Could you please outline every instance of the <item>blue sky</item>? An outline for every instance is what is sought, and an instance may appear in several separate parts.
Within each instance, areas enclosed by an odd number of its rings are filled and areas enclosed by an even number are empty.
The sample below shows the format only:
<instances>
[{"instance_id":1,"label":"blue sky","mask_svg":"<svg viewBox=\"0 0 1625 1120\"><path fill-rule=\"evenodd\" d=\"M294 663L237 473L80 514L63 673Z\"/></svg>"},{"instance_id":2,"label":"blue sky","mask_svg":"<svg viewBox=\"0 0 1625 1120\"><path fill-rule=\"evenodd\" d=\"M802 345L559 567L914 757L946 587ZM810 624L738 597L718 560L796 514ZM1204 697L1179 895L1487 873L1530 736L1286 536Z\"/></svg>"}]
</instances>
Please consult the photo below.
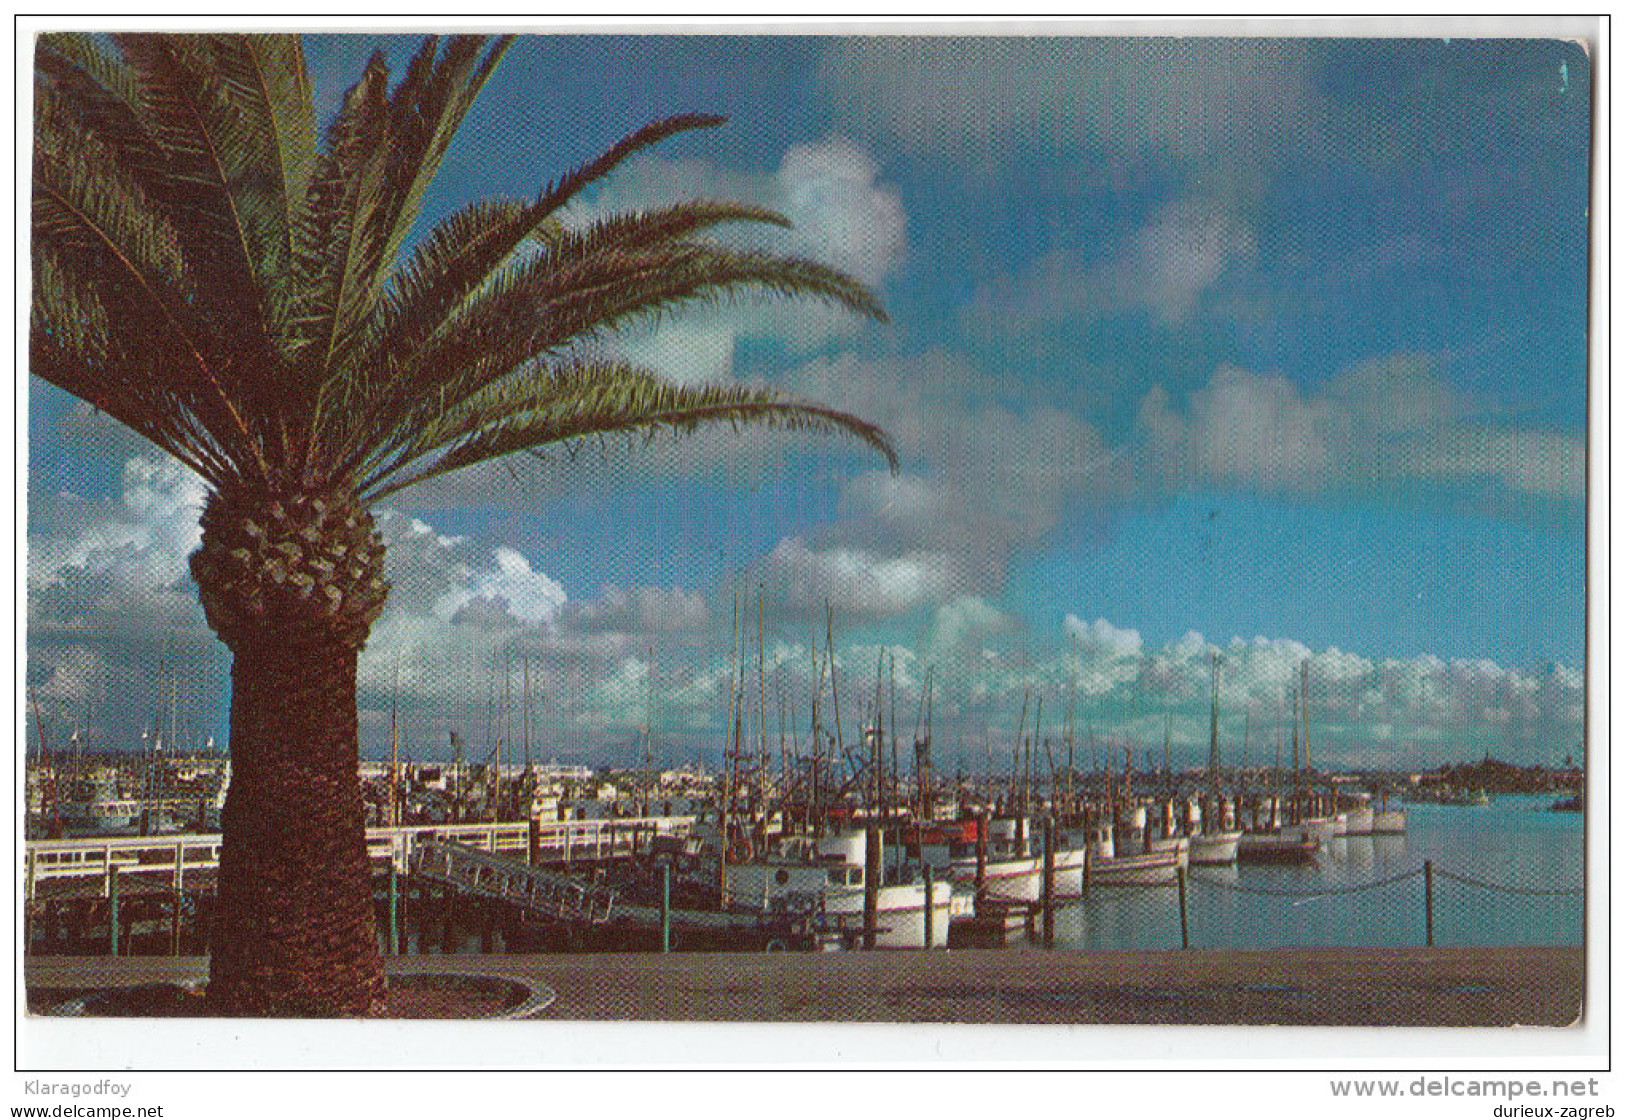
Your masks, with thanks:
<instances>
[{"instance_id":1,"label":"blue sky","mask_svg":"<svg viewBox=\"0 0 1625 1120\"><path fill-rule=\"evenodd\" d=\"M769 383L855 411L888 427L903 457L899 474L839 440L714 433L680 443L473 471L391 499L382 512L396 591L361 665L364 749L379 750L394 700L426 755L443 753L447 729L482 742L500 677L531 659L545 756L623 758L645 722L670 762L715 757L725 720L734 595L762 612L771 699L805 723L826 601L834 613L848 723L870 695L880 649L895 657L900 710L912 721L927 666L933 671L938 755L979 763L986 739L1012 739L1024 698L1044 696L1051 735L1070 696L1099 733L1157 744L1172 713L1176 755L1206 758L1208 655L1223 651L1225 736L1278 724L1299 662L1309 661L1316 742L1326 763L1434 764L1483 754L1550 763L1576 751L1582 732L1590 66L1582 49L1558 40L1354 40L529 35L510 51L449 156L423 221L486 194L525 195L651 118L692 109L729 115L727 127L683 136L635 160L579 206L575 220L680 195L731 195L783 209L797 224L768 243L849 269L881 292L892 323L878 326L806 304L698 310L614 344L676 379ZM161 658L192 734L224 737L225 655L205 630L185 568L201 487L156 453L31 380L30 677L57 719L127 743L137 722L120 698L158 696ZM331 106L376 45L403 61L416 40L315 37L306 48L320 103Z\"/></svg>"}]
</instances>

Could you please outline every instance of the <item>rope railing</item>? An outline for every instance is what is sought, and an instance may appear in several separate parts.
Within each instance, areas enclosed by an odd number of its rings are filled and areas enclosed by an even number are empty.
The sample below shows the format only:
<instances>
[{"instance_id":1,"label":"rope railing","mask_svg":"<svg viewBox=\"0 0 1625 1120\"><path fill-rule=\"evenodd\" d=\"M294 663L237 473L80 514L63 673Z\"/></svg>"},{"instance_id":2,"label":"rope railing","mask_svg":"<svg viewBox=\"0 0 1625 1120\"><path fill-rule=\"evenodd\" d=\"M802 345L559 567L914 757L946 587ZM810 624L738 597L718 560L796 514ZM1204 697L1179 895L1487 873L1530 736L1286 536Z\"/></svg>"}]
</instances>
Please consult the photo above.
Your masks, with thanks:
<instances>
[{"instance_id":1,"label":"rope railing","mask_svg":"<svg viewBox=\"0 0 1625 1120\"><path fill-rule=\"evenodd\" d=\"M1518 895L1541 896L1572 896L1584 894L1584 887L1566 888L1537 888L1499 884L1451 872L1435 867L1434 874L1442 878L1496 892Z\"/></svg>"},{"instance_id":2,"label":"rope railing","mask_svg":"<svg viewBox=\"0 0 1625 1120\"><path fill-rule=\"evenodd\" d=\"M1354 894L1379 888L1408 880L1423 875L1425 868L1419 867L1413 870L1379 880L1337 887L1323 887L1305 891L1272 889L1242 886L1205 875L1189 875L1191 882L1239 893L1276 897L1315 898Z\"/></svg>"},{"instance_id":3,"label":"rope railing","mask_svg":"<svg viewBox=\"0 0 1625 1120\"><path fill-rule=\"evenodd\" d=\"M1510 895L1551 897L1583 895L1584 888L1558 888L1532 887L1495 882L1438 868L1431 860L1424 860L1420 867L1372 881L1332 886L1320 886L1307 889L1282 889L1248 886L1207 875L1182 872L1179 880L1181 935L1181 946L1189 949L1190 941L1185 896L1186 881L1236 893L1280 898L1313 899L1357 894L1395 885L1419 877L1425 878L1424 906L1426 945L1434 946L1434 879L1438 877L1481 889Z\"/></svg>"}]
</instances>

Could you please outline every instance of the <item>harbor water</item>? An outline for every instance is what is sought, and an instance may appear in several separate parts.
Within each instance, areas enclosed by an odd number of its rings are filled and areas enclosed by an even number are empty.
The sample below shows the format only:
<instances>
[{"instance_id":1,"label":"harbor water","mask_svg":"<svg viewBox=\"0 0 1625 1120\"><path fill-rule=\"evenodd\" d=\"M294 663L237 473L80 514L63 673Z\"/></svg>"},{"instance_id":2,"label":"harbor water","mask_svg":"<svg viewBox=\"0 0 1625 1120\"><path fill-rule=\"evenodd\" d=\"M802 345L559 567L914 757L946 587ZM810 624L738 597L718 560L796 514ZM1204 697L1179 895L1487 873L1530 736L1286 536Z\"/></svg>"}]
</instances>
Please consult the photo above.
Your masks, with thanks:
<instances>
[{"instance_id":1,"label":"harbor water","mask_svg":"<svg viewBox=\"0 0 1625 1120\"><path fill-rule=\"evenodd\" d=\"M1326 843L1312 866L1191 867L1187 880L1186 919L1192 948L1420 946L1426 942L1425 861L1433 862L1433 932L1437 945L1580 945L1583 937L1584 814L1549 811L1554 795L1499 797L1486 807L1407 804L1408 828L1403 835L1339 837ZM1174 887L1096 888L1088 898L1057 913L1057 947L1105 950L1180 948L1181 936L1178 892Z\"/></svg>"}]
</instances>

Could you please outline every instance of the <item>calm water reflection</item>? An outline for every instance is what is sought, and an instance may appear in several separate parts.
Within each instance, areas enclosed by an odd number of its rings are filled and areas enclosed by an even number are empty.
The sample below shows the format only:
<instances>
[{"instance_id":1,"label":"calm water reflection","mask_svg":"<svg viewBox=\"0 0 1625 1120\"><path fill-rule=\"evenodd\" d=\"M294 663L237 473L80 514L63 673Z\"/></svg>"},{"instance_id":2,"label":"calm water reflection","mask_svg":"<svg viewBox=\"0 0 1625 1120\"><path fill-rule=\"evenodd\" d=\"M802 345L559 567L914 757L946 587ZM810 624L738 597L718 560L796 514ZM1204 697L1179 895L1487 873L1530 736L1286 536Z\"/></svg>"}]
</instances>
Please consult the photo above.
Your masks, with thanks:
<instances>
[{"instance_id":1,"label":"calm water reflection","mask_svg":"<svg viewBox=\"0 0 1625 1120\"><path fill-rule=\"evenodd\" d=\"M1366 885L1420 871L1425 860L1432 860L1436 870L1513 888L1574 889L1584 885L1584 822L1582 814L1549 812L1553 796L1503 797L1487 807L1409 805L1406 835L1336 838L1323 847L1316 866L1192 868L1186 908L1192 948L1413 945L1425 943L1425 889L1422 874L1353 894L1315 894ZM1437 945L1581 944L1584 900L1580 894L1530 895L1491 891L1436 875L1434 930ZM1057 916L1057 941L1075 947L1110 950L1179 948L1180 928L1177 890L1171 888L1096 890L1090 898Z\"/></svg>"}]
</instances>

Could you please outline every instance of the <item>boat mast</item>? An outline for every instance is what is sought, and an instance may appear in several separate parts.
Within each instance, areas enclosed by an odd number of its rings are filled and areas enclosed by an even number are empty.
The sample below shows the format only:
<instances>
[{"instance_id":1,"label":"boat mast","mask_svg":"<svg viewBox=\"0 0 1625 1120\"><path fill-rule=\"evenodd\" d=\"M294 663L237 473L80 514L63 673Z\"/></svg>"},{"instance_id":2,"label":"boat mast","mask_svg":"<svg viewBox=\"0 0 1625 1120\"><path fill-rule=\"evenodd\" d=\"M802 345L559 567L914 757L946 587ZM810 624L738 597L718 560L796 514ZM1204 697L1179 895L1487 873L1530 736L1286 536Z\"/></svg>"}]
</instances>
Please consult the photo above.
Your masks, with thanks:
<instances>
[{"instance_id":1,"label":"boat mast","mask_svg":"<svg viewBox=\"0 0 1625 1120\"><path fill-rule=\"evenodd\" d=\"M830 670L833 716L835 724L835 743L837 755L844 759L845 753L838 699L838 680L833 641L833 613L828 600L826 600L826 617L827 635L826 652Z\"/></svg>"},{"instance_id":2,"label":"boat mast","mask_svg":"<svg viewBox=\"0 0 1625 1120\"><path fill-rule=\"evenodd\" d=\"M737 726L739 621L738 614L738 593L736 589L733 602L733 625L732 664L730 676L729 710L722 764L722 785L719 809L719 852L718 869L719 909L726 909L728 904L727 871L730 840L730 821L733 792L732 786L735 730Z\"/></svg>"},{"instance_id":3,"label":"boat mast","mask_svg":"<svg viewBox=\"0 0 1625 1120\"><path fill-rule=\"evenodd\" d=\"M1210 731L1209 780L1215 797L1219 797L1220 787L1220 749L1218 733L1218 718L1220 663L1219 653L1213 653L1212 658L1212 699L1210 721Z\"/></svg>"},{"instance_id":4,"label":"boat mast","mask_svg":"<svg viewBox=\"0 0 1625 1120\"><path fill-rule=\"evenodd\" d=\"M883 690L883 672L885 652L882 648L877 657L876 687L874 701L874 722L869 732L872 736L870 759L874 776L874 799L872 813L876 819L883 820L886 814L884 783L885 770L884 763Z\"/></svg>"},{"instance_id":5,"label":"boat mast","mask_svg":"<svg viewBox=\"0 0 1625 1120\"><path fill-rule=\"evenodd\" d=\"M399 780L398 692L399 670L399 657L397 656L394 667L391 701L390 768L388 812L387 816L389 827L394 828L400 825L398 800Z\"/></svg>"},{"instance_id":6,"label":"boat mast","mask_svg":"<svg viewBox=\"0 0 1625 1120\"><path fill-rule=\"evenodd\" d=\"M810 812L811 816L809 822L816 836L822 832L821 789L822 733L819 708L822 690L824 665L817 656L815 632L811 644L811 655L815 672L815 684L812 698L810 719L812 744Z\"/></svg>"},{"instance_id":7,"label":"boat mast","mask_svg":"<svg viewBox=\"0 0 1625 1120\"><path fill-rule=\"evenodd\" d=\"M769 767L769 758L765 709L765 607L762 587L758 587L758 722L759 756L758 766L761 776L759 783L765 786ZM765 843L766 816L770 813L769 806L763 804L763 835Z\"/></svg>"},{"instance_id":8,"label":"boat mast","mask_svg":"<svg viewBox=\"0 0 1625 1120\"><path fill-rule=\"evenodd\" d=\"M1030 695L1030 688L1024 694L1023 708L1018 726L1018 733L1014 750L1012 785L1012 800L1015 800L1016 787L1019 782L1019 810L1024 814L1026 810L1026 786L1022 778L1022 753L1025 740L1025 723Z\"/></svg>"},{"instance_id":9,"label":"boat mast","mask_svg":"<svg viewBox=\"0 0 1625 1120\"><path fill-rule=\"evenodd\" d=\"M1034 748L1041 740L1042 695L1039 695L1036 707L1034 735L1027 742L1027 758L1026 783L1030 784L1031 779ZM1025 784L1024 786L1023 799L1023 809L1026 810L1029 794Z\"/></svg>"},{"instance_id":10,"label":"boat mast","mask_svg":"<svg viewBox=\"0 0 1625 1120\"><path fill-rule=\"evenodd\" d=\"M29 691L30 701L34 711L39 747L40 764L45 776L45 780L42 791L42 800L48 800L50 804L51 823L49 835L51 839L61 838L61 827L55 768L52 763L47 739L35 688L30 686Z\"/></svg>"},{"instance_id":11,"label":"boat mast","mask_svg":"<svg viewBox=\"0 0 1625 1120\"><path fill-rule=\"evenodd\" d=\"M1312 774L1312 765L1310 759L1310 726L1307 713L1308 663L1306 659L1301 666L1301 674L1302 684L1300 690L1300 703L1303 732L1303 762L1305 771Z\"/></svg>"},{"instance_id":12,"label":"boat mast","mask_svg":"<svg viewBox=\"0 0 1625 1120\"><path fill-rule=\"evenodd\" d=\"M895 654L891 652L888 656L888 676L889 702L888 721L890 730L891 770L890 788L893 797L900 797L900 767L897 730L895 672Z\"/></svg>"},{"instance_id":13,"label":"boat mast","mask_svg":"<svg viewBox=\"0 0 1625 1120\"><path fill-rule=\"evenodd\" d=\"M528 650L523 662L524 701L524 717L522 722L524 742L525 785L528 794L533 794L535 781L532 766L531 744L534 722L534 699L531 691Z\"/></svg>"},{"instance_id":14,"label":"boat mast","mask_svg":"<svg viewBox=\"0 0 1625 1120\"><path fill-rule=\"evenodd\" d=\"M1172 716L1171 712L1166 712L1165 717L1164 768L1165 780L1170 780L1172 775L1171 762L1171 724Z\"/></svg>"},{"instance_id":15,"label":"boat mast","mask_svg":"<svg viewBox=\"0 0 1625 1120\"><path fill-rule=\"evenodd\" d=\"M654 700L655 654L652 644L649 650L649 675L646 699L643 804L642 814L645 818L649 817L654 783L652 763L652 733Z\"/></svg>"},{"instance_id":16,"label":"boat mast","mask_svg":"<svg viewBox=\"0 0 1625 1120\"><path fill-rule=\"evenodd\" d=\"M928 665L925 695L925 730L923 739L916 740L916 776L920 791L922 821L930 820L935 816L931 793L932 769L931 747L932 743L932 666Z\"/></svg>"}]
</instances>

